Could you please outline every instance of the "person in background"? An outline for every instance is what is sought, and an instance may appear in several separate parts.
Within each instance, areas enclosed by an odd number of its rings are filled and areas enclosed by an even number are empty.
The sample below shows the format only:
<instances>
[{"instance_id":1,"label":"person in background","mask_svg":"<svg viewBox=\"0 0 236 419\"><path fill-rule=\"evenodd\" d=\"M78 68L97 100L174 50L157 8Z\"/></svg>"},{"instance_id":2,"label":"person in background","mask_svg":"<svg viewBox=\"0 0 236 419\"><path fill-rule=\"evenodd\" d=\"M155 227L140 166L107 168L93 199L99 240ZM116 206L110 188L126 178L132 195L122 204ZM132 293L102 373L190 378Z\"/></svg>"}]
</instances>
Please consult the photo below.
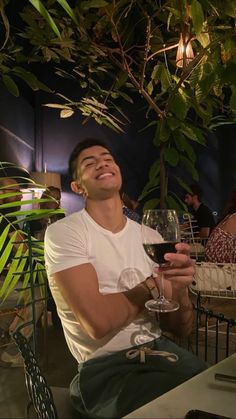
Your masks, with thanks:
<instances>
[{"instance_id":1,"label":"person in background","mask_svg":"<svg viewBox=\"0 0 236 419\"><path fill-rule=\"evenodd\" d=\"M197 222L196 231L197 229L197 236L203 239L208 238L215 224L215 221L212 212L202 201L202 192L200 186L197 184L190 185L191 193L186 193L185 196L184 201L190 209L190 211Z\"/></svg>"},{"instance_id":2,"label":"person in background","mask_svg":"<svg viewBox=\"0 0 236 419\"><path fill-rule=\"evenodd\" d=\"M30 234L34 237L40 240L44 240L45 231L48 225L58 220L59 219L64 217L64 214L56 214L49 217L44 217L40 219L33 220L27 221L30 230ZM48 202L42 202L39 204L39 208L45 210L55 210L60 208L61 195L61 191L59 188L52 186L48 186L39 199L48 199Z\"/></svg>"},{"instance_id":3,"label":"person in background","mask_svg":"<svg viewBox=\"0 0 236 419\"><path fill-rule=\"evenodd\" d=\"M181 308L176 312L161 315L161 328L179 335L188 335L192 329L194 316L192 303L189 298L188 287L192 280L195 266L189 255L189 246L185 243L176 244L176 253L166 253L165 258L169 264L164 268L154 268L153 262L146 256L141 239L141 226L123 214L120 192L122 182L120 170L108 145L98 139L86 139L77 145L70 156L69 171L72 179L71 187L74 192L85 197L86 201L85 208L49 226L46 231L45 240L45 258L50 288L56 303L69 349L79 364L79 372L72 381L70 388L71 396L74 406L82 415L99 418L118 418L164 393L204 369L205 365L195 356L162 335L156 316L152 316L145 308L146 301L158 295L158 280L153 277L152 272L165 271L165 295L179 302ZM135 286L123 292L119 292L119 282L122 277L135 268L140 274Z\"/></svg>"},{"instance_id":4,"label":"person in background","mask_svg":"<svg viewBox=\"0 0 236 419\"><path fill-rule=\"evenodd\" d=\"M13 212L19 211L21 207L22 194L18 182L13 178L4 177L0 178L0 204L12 204L12 205L12 207L0 208L0 214L2 217L0 221L0 237L7 226L9 228L7 238L0 250L0 257L2 262L6 257L5 266L0 277L0 290L3 284L9 268L19 245L16 243L24 240L24 236L17 222L17 218L13 216L8 218L6 214ZM0 330L1 340L4 344L0 355L0 366L4 366L23 367L23 361L21 356L17 349L11 340L11 333L22 323L31 321L32 317L32 312L30 307L24 307L16 312L15 308L18 302L19 296L17 289L14 289L7 297L5 301L1 301L0 308L2 312L0 318ZM43 310L43 303L39 301L36 305L36 316L38 319L41 315ZM14 242L11 253L8 256L6 255L8 242L15 234ZM21 332L29 339L32 334L32 327L28 327ZM2 198L1 196L8 193L12 195ZM29 296L27 295L22 297L22 301ZM20 288L19 282L15 288ZM13 204L20 203L19 205L13 205ZM37 289L35 292L37 297Z\"/></svg>"},{"instance_id":5,"label":"person in background","mask_svg":"<svg viewBox=\"0 0 236 419\"><path fill-rule=\"evenodd\" d=\"M236 263L236 187L232 192L229 200L224 210L223 215L221 219L213 230L209 238L205 248L205 260L210 262L223 263Z\"/></svg>"},{"instance_id":6,"label":"person in background","mask_svg":"<svg viewBox=\"0 0 236 419\"><path fill-rule=\"evenodd\" d=\"M31 235L39 240L45 241L44 240L45 233L47 226L66 216L62 213L58 214L54 214L49 217L44 217L40 219L32 220L26 222L29 227ZM39 208L43 210L56 210L60 208L61 196L61 191L58 187L52 186L48 186L39 199L48 199L48 201L39 203ZM52 323L53 327L60 327L61 323L59 317L57 313L56 306L51 294L50 289L48 289L48 294L47 308L49 316L48 323Z\"/></svg>"},{"instance_id":7,"label":"person in background","mask_svg":"<svg viewBox=\"0 0 236 419\"><path fill-rule=\"evenodd\" d=\"M122 202L123 210L123 214L127 216L129 218L139 223L141 223L142 219L141 217L135 210L138 205L138 202L135 201L129 198L129 197L125 192L121 192L120 194Z\"/></svg>"}]
</instances>

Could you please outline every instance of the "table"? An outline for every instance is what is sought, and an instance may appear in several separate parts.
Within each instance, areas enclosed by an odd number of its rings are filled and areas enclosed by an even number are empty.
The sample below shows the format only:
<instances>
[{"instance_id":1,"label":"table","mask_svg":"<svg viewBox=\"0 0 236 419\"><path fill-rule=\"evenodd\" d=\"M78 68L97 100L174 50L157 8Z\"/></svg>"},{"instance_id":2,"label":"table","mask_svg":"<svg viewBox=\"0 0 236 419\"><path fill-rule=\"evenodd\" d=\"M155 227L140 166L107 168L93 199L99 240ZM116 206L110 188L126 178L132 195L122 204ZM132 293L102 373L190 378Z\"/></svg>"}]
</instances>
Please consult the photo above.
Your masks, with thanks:
<instances>
[{"instance_id":1,"label":"table","mask_svg":"<svg viewBox=\"0 0 236 419\"><path fill-rule=\"evenodd\" d=\"M169 419L167 418L183 419L189 410L197 409L236 419L236 383L232 383L215 380L215 373L227 374L236 376L236 354L234 354L211 367L161 396L125 416L125 418L141 419L152 418Z\"/></svg>"}]
</instances>

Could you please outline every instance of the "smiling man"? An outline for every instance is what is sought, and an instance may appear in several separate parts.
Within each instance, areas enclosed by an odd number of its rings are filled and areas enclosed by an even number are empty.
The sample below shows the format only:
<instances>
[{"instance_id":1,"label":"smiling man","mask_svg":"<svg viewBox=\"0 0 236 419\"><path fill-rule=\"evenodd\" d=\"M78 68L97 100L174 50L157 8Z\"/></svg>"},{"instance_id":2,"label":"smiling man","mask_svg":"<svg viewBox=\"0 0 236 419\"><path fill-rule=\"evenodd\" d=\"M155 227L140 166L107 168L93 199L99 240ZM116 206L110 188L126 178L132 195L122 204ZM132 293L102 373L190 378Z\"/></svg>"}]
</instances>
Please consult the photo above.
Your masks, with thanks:
<instances>
[{"instance_id":1,"label":"smiling man","mask_svg":"<svg viewBox=\"0 0 236 419\"><path fill-rule=\"evenodd\" d=\"M136 222L127 218L123 213L120 192L122 182L120 170L108 146L98 139L86 139L77 145L70 157L69 169L72 180L71 187L73 191L84 196L86 200L85 208L50 226L47 230L45 240L45 254L50 287L55 300L69 349L79 364L79 372L71 383L71 396L77 410L90 417L111 418L120 417L169 390L202 370L206 367L194 356L163 336L155 317L149 314L145 308L145 302L158 293L158 284L152 276L153 264L144 251L141 238L141 226ZM180 305L180 311L161 316L161 327L178 335L186 335L191 332L193 320L193 310L188 294L188 286L191 282L194 271L193 263L189 257L188 245L179 242L176 246L177 253L169 253L165 255L166 261L170 262L165 271L165 292L167 296L178 301ZM135 269L137 274L137 283L121 291L120 285ZM146 353L146 362L138 355Z\"/></svg>"}]
</instances>

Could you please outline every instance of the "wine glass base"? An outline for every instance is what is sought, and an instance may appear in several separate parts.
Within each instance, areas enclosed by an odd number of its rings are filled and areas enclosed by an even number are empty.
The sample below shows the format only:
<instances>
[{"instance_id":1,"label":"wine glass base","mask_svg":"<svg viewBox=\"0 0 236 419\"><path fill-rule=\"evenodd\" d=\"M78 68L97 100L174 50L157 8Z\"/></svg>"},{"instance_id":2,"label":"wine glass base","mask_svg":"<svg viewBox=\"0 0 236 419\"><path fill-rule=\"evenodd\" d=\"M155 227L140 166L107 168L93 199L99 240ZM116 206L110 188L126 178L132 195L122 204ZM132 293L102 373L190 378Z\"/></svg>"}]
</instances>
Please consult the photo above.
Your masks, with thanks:
<instances>
[{"instance_id":1,"label":"wine glass base","mask_svg":"<svg viewBox=\"0 0 236 419\"><path fill-rule=\"evenodd\" d=\"M169 312L173 312L179 309L179 305L176 301L170 300L165 300L167 299L157 301L157 300L152 299L154 300L150 300L145 303L145 306L148 310L158 312L165 313Z\"/></svg>"}]
</instances>

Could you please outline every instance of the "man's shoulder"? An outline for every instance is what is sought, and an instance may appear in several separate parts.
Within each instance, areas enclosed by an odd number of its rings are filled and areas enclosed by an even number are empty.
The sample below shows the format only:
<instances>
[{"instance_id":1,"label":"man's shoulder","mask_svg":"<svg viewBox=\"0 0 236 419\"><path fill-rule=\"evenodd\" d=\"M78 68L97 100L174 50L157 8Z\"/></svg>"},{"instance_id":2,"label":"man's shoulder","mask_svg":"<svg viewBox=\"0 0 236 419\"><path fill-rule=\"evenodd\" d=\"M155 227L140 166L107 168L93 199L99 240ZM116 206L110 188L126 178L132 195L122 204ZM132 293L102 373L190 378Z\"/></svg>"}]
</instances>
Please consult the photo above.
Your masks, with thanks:
<instances>
[{"instance_id":1,"label":"man's shoulder","mask_svg":"<svg viewBox=\"0 0 236 419\"><path fill-rule=\"evenodd\" d=\"M201 204L199 207L198 211L204 213L202 212L207 213L213 214L212 213L211 209L206 205L207 204L202 203Z\"/></svg>"},{"instance_id":2,"label":"man's shoulder","mask_svg":"<svg viewBox=\"0 0 236 419\"><path fill-rule=\"evenodd\" d=\"M72 227L72 229L75 225L79 225L81 221L82 223L83 217L83 210L81 210L73 213L64 217L49 225L50 226L46 229L51 232L58 230L62 230L67 227Z\"/></svg>"}]
</instances>

